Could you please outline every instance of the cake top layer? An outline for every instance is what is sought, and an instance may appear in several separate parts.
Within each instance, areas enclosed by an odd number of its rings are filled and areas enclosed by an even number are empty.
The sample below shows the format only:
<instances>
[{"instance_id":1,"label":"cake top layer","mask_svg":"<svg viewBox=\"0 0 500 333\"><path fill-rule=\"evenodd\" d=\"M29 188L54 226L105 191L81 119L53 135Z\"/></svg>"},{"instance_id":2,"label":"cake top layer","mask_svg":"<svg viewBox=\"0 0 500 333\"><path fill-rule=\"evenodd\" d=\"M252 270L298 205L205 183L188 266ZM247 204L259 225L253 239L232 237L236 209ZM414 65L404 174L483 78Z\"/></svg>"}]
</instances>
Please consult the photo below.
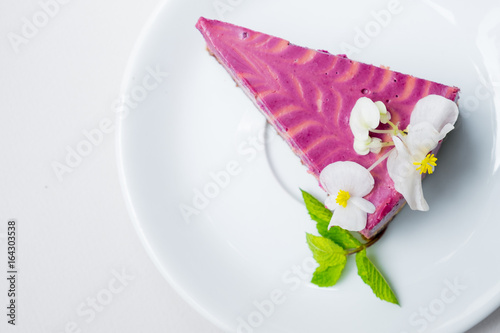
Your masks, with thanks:
<instances>
[{"instance_id":1,"label":"cake top layer","mask_svg":"<svg viewBox=\"0 0 500 333\"><path fill-rule=\"evenodd\" d=\"M268 119L316 178L327 165L337 161L352 161L368 168L385 153L385 148L378 154L358 155L353 148L353 135L349 128L349 118L354 105L359 98L364 97L383 102L392 117L391 121L403 129L408 125L411 113L417 101L430 94L439 95L454 101L457 96L458 88L445 85L352 60L343 55L334 55L327 52L310 49L294 45L283 39L219 21L200 18L196 26L206 39L208 48L262 111ZM375 188L366 198L377 206L375 213L369 215L365 236L401 201L402 196L394 190L394 185L387 172L386 163L383 162L372 170L375 181Z\"/></svg>"}]
</instances>

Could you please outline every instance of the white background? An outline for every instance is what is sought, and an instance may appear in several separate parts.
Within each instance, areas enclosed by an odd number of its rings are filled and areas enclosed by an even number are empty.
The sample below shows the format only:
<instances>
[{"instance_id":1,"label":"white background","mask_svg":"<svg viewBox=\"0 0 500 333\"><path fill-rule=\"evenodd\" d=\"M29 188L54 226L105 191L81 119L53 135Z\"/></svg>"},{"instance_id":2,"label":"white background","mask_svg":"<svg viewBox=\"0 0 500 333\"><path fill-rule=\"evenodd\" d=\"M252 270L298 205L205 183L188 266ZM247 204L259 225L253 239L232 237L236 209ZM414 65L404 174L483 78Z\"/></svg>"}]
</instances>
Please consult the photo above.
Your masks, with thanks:
<instances>
[{"instance_id":1,"label":"white background","mask_svg":"<svg viewBox=\"0 0 500 333\"><path fill-rule=\"evenodd\" d=\"M1 276L6 275L6 228L8 220L14 218L18 223L18 269L17 326L7 325L6 309L7 299L7 283L3 277L0 284L0 332L221 332L187 305L160 275L146 254L136 234L126 210L117 173L115 132L112 128L72 170L59 179L53 169L54 162L65 163L69 149L73 149L86 138L84 132L97 128L103 118L113 119L113 104L119 96L121 82L128 59L143 27L161 0L125 1L72 0L52 8L52 15L36 29L16 47L11 41L13 34L21 36L25 20L32 21L42 8L38 0L21 1L3 0L0 4L0 144L1 148L0 177L0 250ZM469 332L500 332L500 309Z\"/></svg>"}]
</instances>

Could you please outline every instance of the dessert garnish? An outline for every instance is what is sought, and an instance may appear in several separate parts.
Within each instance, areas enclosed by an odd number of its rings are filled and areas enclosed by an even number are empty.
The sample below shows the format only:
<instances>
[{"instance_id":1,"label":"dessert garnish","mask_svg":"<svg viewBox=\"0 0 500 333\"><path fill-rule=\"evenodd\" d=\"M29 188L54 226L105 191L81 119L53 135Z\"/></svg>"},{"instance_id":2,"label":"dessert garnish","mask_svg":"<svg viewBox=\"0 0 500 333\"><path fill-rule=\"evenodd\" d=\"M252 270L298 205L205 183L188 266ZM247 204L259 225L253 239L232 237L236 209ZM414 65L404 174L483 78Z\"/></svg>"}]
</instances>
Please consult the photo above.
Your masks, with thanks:
<instances>
[{"instance_id":1,"label":"dessert garnish","mask_svg":"<svg viewBox=\"0 0 500 333\"><path fill-rule=\"evenodd\" d=\"M206 41L208 51L213 55L287 143L327 193L324 204L302 190L304 201L311 217L316 223L319 235L307 234L307 242L319 266L312 278L313 283L323 287L334 285L338 281L349 255L355 254L359 275L381 299L397 304L397 298L383 277L366 255L366 249L377 241L391 220L407 201L411 209L428 210L429 206L424 198L421 181L424 175L432 174L438 163L436 155L442 140L453 127L458 115L458 110L455 103L458 97L458 88L400 73L383 66L377 67L323 51L297 46L284 39L228 23L201 17L196 25Z\"/></svg>"},{"instance_id":2,"label":"dessert garnish","mask_svg":"<svg viewBox=\"0 0 500 333\"><path fill-rule=\"evenodd\" d=\"M411 209L427 211L429 207L423 196L421 180L424 174L433 174L437 159L432 152L453 128L458 116L458 109L455 103L441 96L429 95L418 101L414 108L408 129L400 130L396 124L390 124L391 130L376 130L382 122L381 115L385 115L385 123L389 123L390 115L381 102L374 102L365 97L360 98L356 103L351 113L350 126L354 136L354 149L356 149L356 139L374 142L374 138L370 138L370 133L392 133L392 141L386 142L377 139L378 147L374 152L371 148L356 150L358 154L365 155L371 151L378 154L385 146L388 151L368 169L352 161L338 161L326 166L320 174L320 185L328 194L324 205L308 193L302 190L303 199L312 220L316 221L319 235L306 234L307 243L319 266L314 273L311 282L321 287L333 286L338 281L345 266L347 255L356 254L356 264L362 280L371 287L376 296L385 301L398 304L398 300L387 282L366 255L366 249L381 237L376 237L363 244L348 231L361 231L366 227L367 214L374 212L375 206L365 198L374 187L374 179L369 171L388 157L387 168L396 188L405 198Z\"/></svg>"}]
</instances>

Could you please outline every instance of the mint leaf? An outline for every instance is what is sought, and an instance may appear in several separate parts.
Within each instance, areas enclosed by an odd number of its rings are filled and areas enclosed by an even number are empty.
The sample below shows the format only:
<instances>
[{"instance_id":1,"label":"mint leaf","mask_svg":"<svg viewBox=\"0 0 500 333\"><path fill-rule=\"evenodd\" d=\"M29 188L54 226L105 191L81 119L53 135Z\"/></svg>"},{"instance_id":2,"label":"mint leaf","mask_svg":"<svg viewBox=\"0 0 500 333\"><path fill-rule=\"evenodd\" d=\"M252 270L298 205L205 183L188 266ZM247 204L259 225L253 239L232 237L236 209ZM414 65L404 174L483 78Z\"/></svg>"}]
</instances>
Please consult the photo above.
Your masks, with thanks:
<instances>
[{"instance_id":1,"label":"mint leaf","mask_svg":"<svg viewBox=\"0 0 500 333\"><path fill-rule=\"evenodd\" d=\"M337 265L343 262L347 259L343 248L336 244L331 240L323 237L317 236L307 233L306 237L308 245L312 252L314 258L320 266L327 267Z\"/></svg>"},{"instance_id":2,"label":"mint leaf","mask_svg":"<svg viewBox=\"0 0 500 333\"><path fill-rule=\"evenodd\" d=\"M372 262L367 258L366 253L366 249L364 249L356 254L356 263L358 270L358 274L365 283L369 285L372 290L377 297L388 302L400 305L395 295L385 279Z\"/></svg>"},{"instance_id":3,"label":"mint leaf","mask_svg":"<svg viewBox=\"0 0 500 333\"><path fill-rule=\"evenodd\" d=\"M340 263L336 265L327 267L319 266L314 273L311 282L312 283L320 287L329 287L335 285L339 279L344 268L346 264L346 258L344 255L344 260Z\"/></svg>"},{"instance_id":4,"label":"mint leaf","mask_svg":"<svg viewBox=\"0 0 500 333\"><path fill-rule=\"evenodd\" d=\"M317 222L318 231L323 235L322 231L323 232L327 231L328 227L330 221L332 216L332 212L323 205L325 204L322 203L313 196L307 192L301 189L303 199L309 214L313 220Z\"/></svg>"},{"instance_id":5,"label":"mint leaf","mask_svg":"<svg viewBox=\"0 0 500 333\"><path fill-rule=\"evenodd\" d=\"M352 248L356 248L361 246L361 242L360 242L348 231L338 226L332 226L326 233L326 237L330 239L336 243L340 245L345 249Z\"/></svg>"},{"instance_id":6,"label":"mint leaf","mask_svg":"<svg viewBox=\"0 0 500 333\"><path fill-rule=\"evenodd\" d=\"M313 254L314 259L318 262L319 266L314 273L311 282L321 287L326 287L333 286L338 280L346 264L346 255L344 249L340 246L336 244L330 239L310 234L306 234L307 243Z\"/></svg>"},{"instance_id":7,"label":"mint leaf","mask_svg":"<svg viewBox=\"0 0 500 333\"><path fill-rule=\"evenodd\" d=\"M323 204L313 196L304 190L301 190L305 205L312 220L316 221L319 234L331 240L345 249L350 248L357 248L362 244L348 231L337 226L334 226L328 230L328 226L332 217L332 212L328 209Z\"/></svg>"}]
</instances>

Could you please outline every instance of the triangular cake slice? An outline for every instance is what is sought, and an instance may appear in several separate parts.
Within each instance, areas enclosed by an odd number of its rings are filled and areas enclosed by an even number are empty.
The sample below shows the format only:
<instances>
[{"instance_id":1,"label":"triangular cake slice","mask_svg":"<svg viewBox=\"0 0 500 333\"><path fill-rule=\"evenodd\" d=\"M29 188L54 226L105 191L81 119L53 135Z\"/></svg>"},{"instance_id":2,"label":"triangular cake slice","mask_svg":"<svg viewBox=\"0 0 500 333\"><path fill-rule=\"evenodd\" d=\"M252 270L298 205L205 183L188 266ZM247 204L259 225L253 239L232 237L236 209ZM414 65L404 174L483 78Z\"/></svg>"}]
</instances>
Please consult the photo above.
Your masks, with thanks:
<instances>
[{"instance_id":1,"label":"triangular cake slice","mask_svg":"<svg viewBox=\"0 0 500 333\"><path fill-rule=\"evenodd\" d=\"M223 22L200 18L196 26L205 38L209 50L231 75L236 82L248 95L308 168L310 173L317 178L324 167L339 160L356 162L367 168L377 161L386 150L378 154L358 155L353 148L353 136L349 126L350 113L356 101L363 96L384 103L391 114L393 123L399 123L399 128L406 128L413 108L418 100L430 94L440 95L453 101L457 98L458 88L445 85L348 59L345 55L334 55L327 52L296 46L286 40ZM370 239L387 224L405 202L401 194L395 190L384 161L372 170L376 186L366 198L376 206L376 213L368 214L367 228L360 232Z\"/></svg>"}]
</instances>

